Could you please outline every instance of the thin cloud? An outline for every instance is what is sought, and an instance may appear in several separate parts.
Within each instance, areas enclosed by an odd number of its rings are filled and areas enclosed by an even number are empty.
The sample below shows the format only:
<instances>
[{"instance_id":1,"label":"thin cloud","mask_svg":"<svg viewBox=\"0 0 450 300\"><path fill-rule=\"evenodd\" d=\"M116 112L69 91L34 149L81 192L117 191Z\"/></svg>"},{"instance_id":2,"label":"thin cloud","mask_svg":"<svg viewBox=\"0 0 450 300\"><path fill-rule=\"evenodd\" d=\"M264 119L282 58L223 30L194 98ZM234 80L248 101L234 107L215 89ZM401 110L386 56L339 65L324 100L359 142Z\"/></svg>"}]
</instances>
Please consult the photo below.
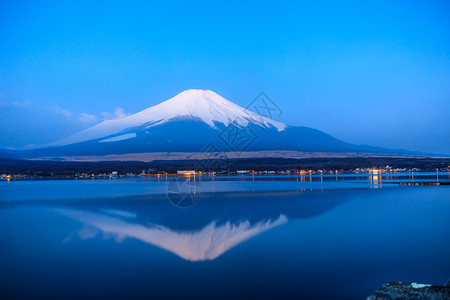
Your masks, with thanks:
<instances>
[{"instance_id":1,"label":"thin cloud","mask_svg":"<svg viewBox=\"0 0 450 300\"><path fill-rule=\"evenodd\" d=\"M55 109L55 112L58 114L60 114L64 116L69 119L71 119L74 115L74 114L66 109L60 108L62 107L57 106Z\"/></svg>"},{"instance_id":2,"label":"thin cloud","mask_svg":"<svg viewBox=\"0 0 450 300\"><path fill-rule=\"evenodd\" d=\"M23 102L13 101L0 101L0 106L10 107L23 108L30 107L32 104L32 102L28 100L27 100ZM4 97L2 96L4 95L0 95L0 98Z\"/></svg>"},{"instance_id":3,"label":"thin cloud","mask_svg":"<svg viewBox=\"0 0 450 300\"><path fill-rule=\"evenodd\" d=\"M113 113L107 112L102 112L101 115L103 120L107 120L120 119L126 117L130 115L130 113L126 113L123 108L119 107L112 112Z\"/></svg>"},{"instance_id":4,"label":"thin cloud","mask_svg":"<svg viewBox=\"0 0 450 300\"><path fill-rule=\"evenodd\" d=\"M107 120L120 119L126 117L130 115L130 113L125 112L124 108L118 107L112 112L102 112L99 118L97 115L84 112L80 113L76 113L69 110L61 107L58 105L52 108L50 107L40 107L35 105L30 101L28 100L23 102L13 101L0 101L0 107L28 108L32 107L37 109L41 108L52 111L58 115L62 116L69 121L74 122L78 122L85 126L92 125L99 122L99 120ZM4 95L0 93L0 99Z\"/></svg>"},{"instance_id":5,"label":"thin cloud","mask_svg":"<svg viewBox=\"0 0 450 300\"><path fill-rule=\"evenodd\" d=\"M94 125L92 124L98 123L98 118L96 115L83 112L84 113L75 113L61 107L57 106L54 111L58 114L62 115L63 116L67 119L74 122L78 122L85 126Z\"/></svg>"},{"instance_id":6,"label":"thin cloud","mask_svg":"<svg viewBox=\"0 0 450 300\"><path fill-rule=\"evenodd\" d=\"M94 115L86 113L80 113L78 119L82 124L86 126L89 125L93 124L98 122L98 118Z\"/></svg>"}]
</instances>

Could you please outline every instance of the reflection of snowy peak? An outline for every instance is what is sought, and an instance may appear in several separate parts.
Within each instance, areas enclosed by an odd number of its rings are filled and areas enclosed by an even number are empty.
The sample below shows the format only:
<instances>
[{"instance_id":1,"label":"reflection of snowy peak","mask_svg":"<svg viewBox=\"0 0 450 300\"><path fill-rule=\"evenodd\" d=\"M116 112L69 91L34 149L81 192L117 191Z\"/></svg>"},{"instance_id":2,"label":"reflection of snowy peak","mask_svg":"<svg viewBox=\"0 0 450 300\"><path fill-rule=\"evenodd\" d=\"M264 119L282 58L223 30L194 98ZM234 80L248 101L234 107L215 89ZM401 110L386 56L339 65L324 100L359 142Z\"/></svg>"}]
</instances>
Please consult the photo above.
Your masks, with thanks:
<instances>
[{"instance_id":1,"label":"reflection of snowy peak","mask_svg":"<svg viewBox=\"0 0 450 300\"><path fill-rule=\"evenodd\" d=\"M247 126L251 124L263 127L271 128L275 128L279 131L284 130L286 125L249 111L231 102L217 94L209 90L196 90L192 89L185 91L166 101L137 113L120 119L112 120L108 120L52 144L50 146L59 146L107 137L130 131L134 128L145 129L160 125L178 119L192 119L204 122L212 128L216 128L216 124L220 123L226 126L233 122L240 126ZM129 134L128 137L134 137Z\"/></svg>"},{"instance_id":2,"label":"reflection of snowy peak","mask_svg":"<svg viewBox=\"0 0 450 300\"><path fill-rule=\"evenodd\" d=\"M137 239L159 247L175 254L186 260L193 261L213 260L237 245L257 235L270 229L288 222L287 216L281 215L275 220L262 221L252 225L249 221L242 221L237 224L233 224L229 222L218 226L214 221L200 230L192 231L175 231L161 225L146 226L125 221L122 219L107 215L88 212L78 210L58 209L57 211L105 234L111 234L115 235L117 240L121 240L128 237ZM84 230L80 233L83 234L82 238L90 238L96 235L90 230ZM124 213L112 213L115 215L124 216Z\"/></svg>"}]
</instances>

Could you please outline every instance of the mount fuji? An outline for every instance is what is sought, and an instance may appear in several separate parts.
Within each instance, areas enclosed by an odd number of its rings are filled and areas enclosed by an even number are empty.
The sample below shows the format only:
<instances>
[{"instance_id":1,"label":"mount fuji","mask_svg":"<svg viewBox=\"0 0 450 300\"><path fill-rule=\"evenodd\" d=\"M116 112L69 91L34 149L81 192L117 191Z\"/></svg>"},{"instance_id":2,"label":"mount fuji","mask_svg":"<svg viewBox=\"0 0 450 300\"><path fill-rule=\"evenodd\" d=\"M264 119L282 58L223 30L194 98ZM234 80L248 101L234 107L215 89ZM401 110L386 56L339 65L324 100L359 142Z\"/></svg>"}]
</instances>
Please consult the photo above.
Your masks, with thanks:
<instances>
[{"instance_id":1,"label":"mount fuji","mask_svg":"<svg viewBox=\"0 0 450 300\"><path fill-rule=\"evenodd\" d=\"M149 134L153 128L173 122L182 121L195 121L203 123L214 129L222 129L232 123L240 127L248 127L250 124L264 128L275 129L282 131L287 127L285 124L272 120L247 110L233 103L213 92L208 90L187 90L166 101L137 113L120 119L112 120L108 120L92 127L49 145L50 146L61 146L93 140L97 140L100 142L111 142L133 138L142 133ZM152 143L153 141L150 137L147 142Z\"/></svg>"},{"instance_id":2,"label":"mount fuji","mask_svg":"<svg viewBox=\"0 0 450 300\"><path fill-rule=\"evenodd\" d=\"M265 152L265 158L273 153L305 153L371 153L396 154L400 152L374 147L355 145L341 141L319 130L301 126L290 126L250 111L235 104L210 90L190 90L185 91L166 101L132 115L120 119L108 120L58 141L36 148L21 151L22 157L67 159L71 157L91 157L91 160L112 155L118 156L144 154L158 154L157 158L183 153L179 158L186 158L195 153L231 153L236 157L251 157Z\"/></svg>"}]
</instances>

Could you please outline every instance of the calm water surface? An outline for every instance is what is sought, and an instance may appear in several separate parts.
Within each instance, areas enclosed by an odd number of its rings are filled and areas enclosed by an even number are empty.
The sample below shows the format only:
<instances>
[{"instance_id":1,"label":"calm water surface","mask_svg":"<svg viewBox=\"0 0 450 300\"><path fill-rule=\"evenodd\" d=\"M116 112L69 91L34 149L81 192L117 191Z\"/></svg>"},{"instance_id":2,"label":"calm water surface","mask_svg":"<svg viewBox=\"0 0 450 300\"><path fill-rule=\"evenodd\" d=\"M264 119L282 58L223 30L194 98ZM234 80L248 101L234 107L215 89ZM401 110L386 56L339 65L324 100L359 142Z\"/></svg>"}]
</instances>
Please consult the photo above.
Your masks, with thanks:
<instances>
[{"instance_id":1,"label":"calm water surface","mask_svg":"<svg viewBox=\"0 0 450 300\"><path fill-rule=\"evenodd\" d=\"M450 182L449 173L408 173L376 177L370 175L260 176L225 176L193 178L177 177L89 180L16 181L0 182L0 299L7 299L231 299L254 298L261 299L364 299L387 280L442 284L450 277L450 186L404 186L399 182Z\"/></svg>"}]
</instances>

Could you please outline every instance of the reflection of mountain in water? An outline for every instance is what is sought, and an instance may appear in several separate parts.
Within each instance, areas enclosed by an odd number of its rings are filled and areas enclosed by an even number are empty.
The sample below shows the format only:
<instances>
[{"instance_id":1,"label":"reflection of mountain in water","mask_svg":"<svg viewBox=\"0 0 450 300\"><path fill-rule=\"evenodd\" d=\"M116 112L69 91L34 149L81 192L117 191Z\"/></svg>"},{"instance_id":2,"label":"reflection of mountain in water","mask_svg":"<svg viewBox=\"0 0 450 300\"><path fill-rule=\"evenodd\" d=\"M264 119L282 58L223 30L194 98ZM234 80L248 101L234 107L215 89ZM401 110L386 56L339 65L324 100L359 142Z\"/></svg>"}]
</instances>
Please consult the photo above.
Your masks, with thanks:
<instances>
[{"instance_id":1,"label":"reflection of mountain in water","mask_svg":"<svg viewBox=\"0 0 450 300\"><path fill-rule=\"evenodd\" d=\"M135 238L144 242L154 245L171 252L189 261L198 261L211 260L216 258L230 249L254 236L279 225L286 223L287 219L284 215L280 215L278 219L274 220L262 221L252 226L249 221L243 221L237 224L232 224L228 222L222 225L218 225L214 222L197 231L191 231L187 232L175 231L163 226L156 225L152 226L146 226L139 224L131 223L118 218L105 215L77 210L61 209L57 210L62 214L68 216L84 224L99 230L106 234L115 234L119 240L128 237ZM96 236L90 231L84 231L89 233L89 237Z\"/></svg>"},{"instance_id":2,"label":"reflection of mountain in water","mask_svg":"<svg viewBox=\"0 0 450 300\"><path fill-rule=\"evenodd\" d=\"M106 235L114 235L118 241L128 237L137 239L164 249L190 261L213 260L239 244L268 230L286 223L290 220L317 216L331 209L346 200L343 193L334 192L314 193L307 194L291 193L275 193L271 194L263 193L204 195L198 205L190 209L178 209L169 204L167 200L159 198L150 201L140 198L117 199L112 201L101 201L85 203L72 203L64 208L55 209L60 213L80 222L87 226L79 233L82 238L88 238L96 236L99 231Z\"/></svg>"}]
</instances>

